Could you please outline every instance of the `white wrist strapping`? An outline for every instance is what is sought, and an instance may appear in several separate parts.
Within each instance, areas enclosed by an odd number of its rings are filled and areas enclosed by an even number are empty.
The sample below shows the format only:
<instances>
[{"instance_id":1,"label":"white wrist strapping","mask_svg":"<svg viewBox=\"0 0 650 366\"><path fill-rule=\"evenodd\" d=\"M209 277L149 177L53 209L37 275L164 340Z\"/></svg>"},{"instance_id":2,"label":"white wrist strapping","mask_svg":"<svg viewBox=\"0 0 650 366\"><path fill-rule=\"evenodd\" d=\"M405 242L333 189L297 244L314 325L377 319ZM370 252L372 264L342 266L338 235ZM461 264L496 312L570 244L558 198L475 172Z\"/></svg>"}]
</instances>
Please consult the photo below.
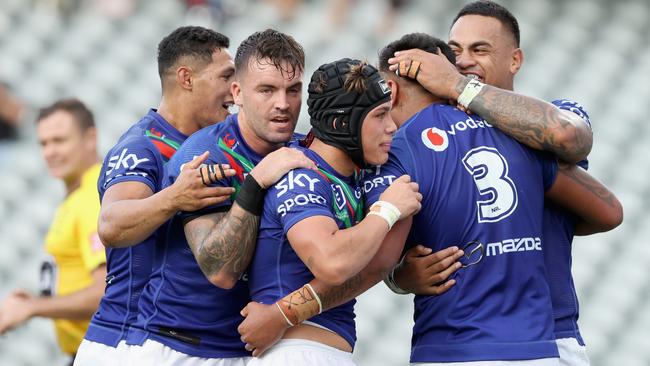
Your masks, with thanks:
<instances>
[{"instance_id":1,"label":"white wrist strapping","mask_svg":"<svg viewBox=\"0 0 650 366\"><path fill-rule=\"evenodd\" d=\"M470 80L465 87L462 92L459 96L457 100L460 105L467 109L469 108L469 105L472 101L479 93L481 91L485 84L484 84L477 80Z\"/></svg>"},{"instance_id":2,"label":"white wrist strapping","mask_svg":"<svg viewBox=\"0 0 650 366\"><path fill-rule=\"evenodd\" d=\"M290 326L294 326L294 325L288 318L278 303L276 302L275 304L284 318L288 324Z\"/></svg>"},{"instance_id":3,"label":"white wrist strapping","mask_svg":"<svg viewBox=\"0 0 650 366\"><path fill-rule=\"evenodd\" d=\"M371 205L369 210L368 215L376 215L382 217L387 223L390 230L395 223L400 219L401 213L397 207L390 203L386 201L378 201Z\"/></svg>"},{"instance_id":4,"label":"white wrist strapping","mask_svg":"<svg viewBox=\"0 0 650 366\"><path fill-rule=\"evenodd\" d=\"M307 286L316 300L319 306L319 310L318 314L321 314L323 310L323 308L322 303L320 298L316 292L310 284L306 284L305 286Z\"/></svg>"}]
</instances>

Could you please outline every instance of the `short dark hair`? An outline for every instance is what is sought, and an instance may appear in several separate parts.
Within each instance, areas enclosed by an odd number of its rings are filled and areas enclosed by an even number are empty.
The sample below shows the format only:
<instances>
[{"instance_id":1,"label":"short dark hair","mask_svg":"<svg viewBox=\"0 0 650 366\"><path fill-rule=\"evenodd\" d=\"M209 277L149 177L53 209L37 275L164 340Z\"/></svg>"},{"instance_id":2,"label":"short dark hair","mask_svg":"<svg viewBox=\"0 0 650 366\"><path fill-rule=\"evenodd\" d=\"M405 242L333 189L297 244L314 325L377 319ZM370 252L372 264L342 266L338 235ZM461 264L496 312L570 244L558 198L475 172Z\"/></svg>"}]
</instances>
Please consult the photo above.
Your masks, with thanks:
<instances>
[{"instance_id":1,"label":"short dark hair","mask_svg":"<svg viewBox=\"0 0 650 366\"><path fill-rule=\"evenodd\" d=\"M271 29L266 30L253 33L240 44L237 50L235 58L235 68L238 73L246 68L251 58L255 58L255 60L269 59L274 66L284 74L286 72L291 79L298 72L302 72L304 69L305 59L303 47L292 37L281 32ZM288 63L288 70L282 67L283 62Z\"/></svg>"},{"instance_id":2,"label":"short dark hair","mask_svg":"<svg viewBox=\"0 0 650 366\"><path fill-rule=\"evenodd\" d=\"M495 18L501 22L503 26L507 28L512 34L516 43L516 47L520 47L520 31L518 22L514 15L507 9L503 6L490 0L479 0L466 5L461 9L452 22L452 27L460 17L468 15L478 15Z\"/></svg>"},{"instance_id":3,"label":"short dark hair","mask_svg":"<svg viewBox=\"0 0 650 366\"><path fill-rule=\"evenodd\" d=\"M393 57L395 52L411 49L420 49L429 53L438 54L438 50L439 48L449 61L453 64L455 64L455 56L452 50L445 42L426 33L411 33L405 35L399 39L390 43L379 51L379 69L384 72L390 72L389 67L388 59Z\"/></svg>"},{"instance_id":4,"label":"short dark hair","mask_svg":"<svg viewBox=\"0 0 650 366\"><path fill-rule=\"evenodd\" d=\"M87 129L95 127L94 117L92 112L88 109L86 105L78 99L74 98L67 99L61 99L46 107L40 109L36 121L37 125L42 120L59 111L64 111L72 115L75 121L76 121L82 132L87 130Z\"/></svg>"},{"instance_id":5,"label":"short dark hair","mask_svg":"<svg viewBox=\"0 0 650 366\"><path fill-rule=\"evenodd\" d=\"M198 26L185 26L176 29L162 40L158 46L158 70L161 80L167 71L176 64L181 57L188 56L195 58L206 63L210 63L212 59L212 55L217 49L228 48L230 44L229 38L222 34L206 28Z\"/></svg>"}]
</instances>

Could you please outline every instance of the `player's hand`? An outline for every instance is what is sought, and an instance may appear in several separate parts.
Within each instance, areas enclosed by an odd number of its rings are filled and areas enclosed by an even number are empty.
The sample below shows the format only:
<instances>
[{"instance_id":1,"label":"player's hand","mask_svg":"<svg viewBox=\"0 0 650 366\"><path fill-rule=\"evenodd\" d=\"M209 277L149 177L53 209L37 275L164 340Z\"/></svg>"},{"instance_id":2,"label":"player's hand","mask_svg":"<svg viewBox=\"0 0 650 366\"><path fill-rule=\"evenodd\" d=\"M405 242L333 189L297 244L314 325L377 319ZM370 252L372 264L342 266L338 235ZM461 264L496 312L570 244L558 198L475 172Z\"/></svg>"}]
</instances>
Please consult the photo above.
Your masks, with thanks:
<instances>
[{"instance_id":1,"label":"player's hand","mask_svg":"<svg viewBox=\"0 0 650 366\"><path fill-rule=\"evenodd\" d=\"M8 331L25 322L32 317L32 304L33 296L24 290L18 289L12 292L11 294L6 297L0 306L0 335L4 334Z\"/></svg>"},{"instance_id":2,"label":"player's hand","mask_svg":"<svg viewBox=\"0 0 650 366\"><path fill-rule=\"evenodd\" d=\"M415 214L420 210L421 206L422 195L418 191L419 187L416 182L411 182L411 177L407 175L403 175L392 182L392 184L380 195L379 200L386 201L397 207L401 213L400 220Z\"/></svg>"},{"instance_id":3,"label":"player's hand","mask_svg":"<svg viewBox=\"0 0 650 366\"><path fill-rule=\"evenodd\" d=\"M278 180L292 169L303 168L317 170L315 163L300 151L296 149L283 147L265 156L255 167L250 173L262 188L268 188L275 184Z\"/></svg>"},{"instance_id":4,"label":"player's hand","mask_svg":"<svg viewBox=\"0 0 650 366\"><path fill-rule=\"evenodd\" d=\"M195 211L208 206L220 203L228 199L236 190L231 187L210 187L209 185L219 180L235 175L236 171L226 164L214 165L207 165L203 164L208 157L209 152L208 150L188 163L183 165L180 173L176 180L169 188L172 192L172 200L176 207L177 211Z\"/></svg>"},{"instance_id":5,"label":"player's hand","mask_svg":"<svg viewBox=\"0 0 650 366\"><path fill-rule=\"evenodd\" d=\"M406 253L404 258L394 273L394 281L400 288L408 292L420 295L440 295L447 291L456 283L455 279L447 279L463 265L457 260L464 255L462 250L456 247L451 247L432 253L430 248L419 245L412 248Z\"/></svg>"},{"instance_id":6,"label":"player's hand","mask_svg":"<svg viewBox=\"0 0 650 366\"><path fill-rule=\"evenodd\" d=\"M241 336L241 340L245 343L245 347L248 351L252 351L252 356L257 357L280 340L289 326L284 318L275 304L267 305L255 302L249 302L247 306L241 311L241 315L246 319L239 325L238 330Z\"/></svg>"},{"instance_id":7,"label":"player's hand","mask_svg":"<svg viewBox=\"0 0 650 366\"><path fill-rule=\"evenodd\" d=\"M399 76L417 80L421 85L431 93L438 97L446 99L456 99L459 93L456 89L457 84L465 77L457 71L456 67L445 56L439 48L437 54L430 53L419 49L411 49L402 51L395 52L395 56L388 60L390 70L397 72Z\"/></svg>"}]
</instances>

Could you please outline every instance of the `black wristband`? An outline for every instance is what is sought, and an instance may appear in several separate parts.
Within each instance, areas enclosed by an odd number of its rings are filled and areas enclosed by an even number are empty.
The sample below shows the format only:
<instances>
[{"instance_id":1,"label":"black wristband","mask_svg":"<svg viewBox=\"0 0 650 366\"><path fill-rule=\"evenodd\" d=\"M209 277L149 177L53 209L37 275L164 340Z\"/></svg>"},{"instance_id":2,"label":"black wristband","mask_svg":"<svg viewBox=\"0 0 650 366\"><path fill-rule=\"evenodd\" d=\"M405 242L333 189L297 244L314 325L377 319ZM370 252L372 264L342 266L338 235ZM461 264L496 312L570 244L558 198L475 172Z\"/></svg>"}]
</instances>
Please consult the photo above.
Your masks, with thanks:
<instances>
[{"instance_id":1,"label":"black wristband","mask_svg":"<svg viewBox=\"0 0 650 366\"><path fill-rule=\"evenodd\" d=\"M245 179L234 201L244 210L256 216L261 216L263 211L265 194L266 190L261 187L252 175L249 174Z\"/></svg>"}]
</instances>

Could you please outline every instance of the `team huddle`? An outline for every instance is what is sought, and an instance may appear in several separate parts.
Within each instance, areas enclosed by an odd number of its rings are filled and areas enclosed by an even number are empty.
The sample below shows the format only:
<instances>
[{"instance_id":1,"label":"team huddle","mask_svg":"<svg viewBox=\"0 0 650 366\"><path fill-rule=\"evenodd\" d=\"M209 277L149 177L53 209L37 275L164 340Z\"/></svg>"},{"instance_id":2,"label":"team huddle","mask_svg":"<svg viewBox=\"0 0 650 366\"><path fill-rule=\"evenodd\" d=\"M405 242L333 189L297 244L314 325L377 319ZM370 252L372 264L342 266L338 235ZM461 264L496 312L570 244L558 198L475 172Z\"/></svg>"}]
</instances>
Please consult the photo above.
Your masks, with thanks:
<instances>
[{"instance_id":1,"label":"team huddle","mask_svg":"<svg viewBox=\"0 0 650 366\"><path fill-rule=\"evenodd\" d=\"M305 57L302 46L289 35L270 29L252 34L240 44L232 58L228 37L201 27L180 27L162 40L158 47L158 65L162 88L162 102L126 131L105 157L97 184L101 201L98 234L106 248L107 272L105 293L76 355L74 365L351 365L356 338L354 298L384 279L394 292L416 294L410 363L432 365L589 365L577 324L577 300L571 275L571 242L574 236L611 230L622 221L622 208L612 193L584 170L593 139L589 117L580 104L562 98L549 103L513 92L513 80L522 62L517 21L506 9L487 0L465 5L451 25L448 43L423 33L408 34L380 49L377 65L347 57L321 65L309 78L307 102L311 129L306 136L294 132L301 108ZM240 107L237 114L228 114L232 104Z\"/></svg>"}]
</instances>

